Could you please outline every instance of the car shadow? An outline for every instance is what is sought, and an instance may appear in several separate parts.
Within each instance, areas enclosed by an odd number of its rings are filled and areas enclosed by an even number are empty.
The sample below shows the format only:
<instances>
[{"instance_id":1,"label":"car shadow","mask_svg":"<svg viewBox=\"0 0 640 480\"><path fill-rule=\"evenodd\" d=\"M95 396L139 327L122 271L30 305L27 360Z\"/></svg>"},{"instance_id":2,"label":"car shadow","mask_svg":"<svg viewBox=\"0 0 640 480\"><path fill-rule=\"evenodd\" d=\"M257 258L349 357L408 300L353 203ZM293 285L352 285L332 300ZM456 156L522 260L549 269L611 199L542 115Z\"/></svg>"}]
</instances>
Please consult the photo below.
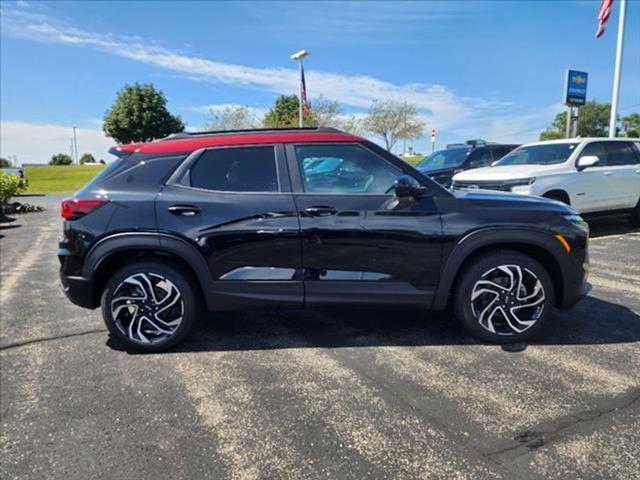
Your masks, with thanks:
<instances>
[{"instance_id":1,"label":"car shadow","mask_svg":"<svg viewBox=\"0 0 640 480\"><path fill-rule=\"evenodd\" d=\"M477 345L482 343L467 334L451 314L397 309L321 309L232 312L204 315L197 324L189 338L172 352L197 352L269 350L295 348L323 348L413 346ZM529 342L501 346L505 351L518 352L526 349L528 345L567 345L628 343L640 341L640 316L625 307L592 297L587 297L570 311L564 312L557 311L541 333ZM106 343L116 350L125 350L117 340L111 339Z\"/></svg>"},{"instance_id":2,"label":"car shadow","mask_svg":"<svg viewBox=\"0 0 640 480\"><path fill-rule=\"evenodd\" d=\"M612 218L610 219L592 219L588 221L590 232L590 238L595 238L612 235L621 235L631 233L640 233L640 228L636 227L632 227L627 218Z\"/></svg>"}]
</instances>

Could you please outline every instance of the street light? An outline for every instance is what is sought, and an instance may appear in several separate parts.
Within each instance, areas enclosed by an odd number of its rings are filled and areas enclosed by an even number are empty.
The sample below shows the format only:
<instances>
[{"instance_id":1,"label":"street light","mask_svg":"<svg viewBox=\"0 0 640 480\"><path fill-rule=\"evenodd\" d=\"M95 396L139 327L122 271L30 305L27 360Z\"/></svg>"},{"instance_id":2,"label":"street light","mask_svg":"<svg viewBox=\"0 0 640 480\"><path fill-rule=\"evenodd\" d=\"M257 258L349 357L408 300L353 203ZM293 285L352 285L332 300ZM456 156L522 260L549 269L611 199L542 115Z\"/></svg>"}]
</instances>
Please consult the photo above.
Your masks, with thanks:
<instances>
[{"instance_id":1,"label":"street light","mask_svg":"<svg viewBox=\"0 0 640 480\"><path fill-rule=\"evenodd\" d=\"M305 50L301 50L291 55L290 59L299 62L300 72L300 86L299 109L299 127L302 128L303 126L303 97L306 98L304 75L303 62L303 58L311 54Z\"/></svg>"}]
</instances>

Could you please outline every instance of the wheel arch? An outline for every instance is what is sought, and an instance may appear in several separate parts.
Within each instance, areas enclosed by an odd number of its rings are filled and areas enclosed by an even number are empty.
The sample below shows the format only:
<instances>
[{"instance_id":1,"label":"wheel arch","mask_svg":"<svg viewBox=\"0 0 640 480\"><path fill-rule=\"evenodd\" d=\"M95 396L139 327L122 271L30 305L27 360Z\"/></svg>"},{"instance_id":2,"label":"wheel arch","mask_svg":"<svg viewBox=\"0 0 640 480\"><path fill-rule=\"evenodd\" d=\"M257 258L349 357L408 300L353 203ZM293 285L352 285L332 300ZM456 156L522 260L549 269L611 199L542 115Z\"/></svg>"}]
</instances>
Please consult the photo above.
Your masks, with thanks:
<instances>
[{"instance_id":1,"label":"wheel arch","mask_svg":"<svg viewBox=\"0 0 640 480\"><path fill-rule=\"evenodd\" d=\"M173 235L154 233L119 233L100 240L89 252L84 263L82 277L92 280L93 301L97 305L103 289L110 276L125 264L134 260L162 259L167 262L179 267L188 274L198 287L197 294L200 299L206 300L205 290L210 282L210 274L204 258L196 248L187 241Z\"/></svg>"},{"instance_id":2,"label":"wheel arch","mask_svg":"<svg viewBox=\"0 0 640 480\"><path fill-rule=\"evenodd\" d=\"M488 252L498 249L504 249L516 251L527 255L538 261L548 272L554 284L555 301L557 305L562 305L564 297L566 276L563 257L566 253L560 243L550 233L532 230L493 228L474 232L462 238L445 261L440 283L436 292L433 309L441 310L447 307L458 282L466 269L473 261Z\"/></svg>"},{"instance_id":3,"label":"wheel arch","mask_svg":"<svg viewBox=\"0 0 640 480\"><path fill-rule=\"evenodd\" d=\"M569 194L566 190L557 188L546 191L542 196L545 198L547 198L560 201L568 205L571 205L571 198Z\"/></svg>"}]
</instances>

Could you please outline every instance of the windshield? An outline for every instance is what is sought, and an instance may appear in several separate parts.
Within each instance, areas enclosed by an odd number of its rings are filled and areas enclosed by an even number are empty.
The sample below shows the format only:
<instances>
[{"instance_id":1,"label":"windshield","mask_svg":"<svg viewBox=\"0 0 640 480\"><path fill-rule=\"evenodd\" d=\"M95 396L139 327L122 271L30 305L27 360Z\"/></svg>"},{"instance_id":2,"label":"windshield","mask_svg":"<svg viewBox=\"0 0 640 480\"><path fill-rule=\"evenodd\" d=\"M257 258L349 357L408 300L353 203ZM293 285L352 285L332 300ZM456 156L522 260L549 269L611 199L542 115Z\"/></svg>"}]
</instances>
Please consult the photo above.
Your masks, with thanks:
<instances>
[{"instance_id":1,"label":"windshield","mask_svg":"<svg viewBox=\"0 0 640 480\"><path fill-rule=\"evenodd\" d=\"M557 144L531 145L518 148L509 153L495 164L501 166L508 165L546 165L559 164L565 162L573 152L578 143L559 143Z\"/></svg>"},{"instance_id":2,"label":"windshield","mask_svg":"<svg viewBox=\"0 0 640 480\"><path fill-rule=\"evenodd\" d=\"M444 150L437 151L428 156L416 165L417 170L425 171L448 168L454 168L462 165L470 152L470 148L453 148Z\"/></svg>"}]
</instances>

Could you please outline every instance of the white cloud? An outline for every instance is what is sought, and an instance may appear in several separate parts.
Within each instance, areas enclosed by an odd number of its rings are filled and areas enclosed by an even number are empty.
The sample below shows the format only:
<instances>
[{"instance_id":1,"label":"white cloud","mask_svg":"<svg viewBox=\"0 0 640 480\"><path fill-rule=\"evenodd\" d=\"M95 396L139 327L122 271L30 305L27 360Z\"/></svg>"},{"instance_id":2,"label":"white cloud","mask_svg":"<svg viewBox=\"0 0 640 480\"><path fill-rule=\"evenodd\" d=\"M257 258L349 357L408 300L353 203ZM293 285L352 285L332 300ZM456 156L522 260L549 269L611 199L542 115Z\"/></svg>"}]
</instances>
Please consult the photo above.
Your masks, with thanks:
<instances>
[{"instance_id":1,"label":"white cloud","mask_svg":"<svg viewBox=\"0 0 640 480\"><path fill-rule=\"evenodd\" d=\"M287 94L297 91L299 78L297 69L277 67L267 68L257 68L236 64L223 63L205 58L183 54L133 38L125 39L58 24L54 20L13 15L10 9L4 15L5 31L10 34L45 42L97 49L119 56L172 71L191 79L261 88L279 94ZM468 122L477 116L508 107L510 103L493 100L461 97L446 86L421 83L415 83L399 85L364 75L348 75L310 70L306 76L310 95L326 97L356 109L367 109L375 99L401 98L417 105L423 112L429 124L436 124L442 129L464 122Z\"/></svg>"},{"instance_id":2,"label":"white cloud","mask_svg":"<svg viewBox=\"0 0 640 480\"><path fill-rule=\"evenodd\" d=\"M0 155L4 157L15 156L21 164L34 163L47 163L54 153L70 153L71 140L73 135L73 131L71 126L43 124L34 124L22 122L2 121L0 125ZM108 149L115 144L114 140L106 137L101 129L77 128L76 132L78 147L78 154L90 153L98 160L102 158L108 160L112 157L108 154Z\"/></svg>"}]
</instances>

